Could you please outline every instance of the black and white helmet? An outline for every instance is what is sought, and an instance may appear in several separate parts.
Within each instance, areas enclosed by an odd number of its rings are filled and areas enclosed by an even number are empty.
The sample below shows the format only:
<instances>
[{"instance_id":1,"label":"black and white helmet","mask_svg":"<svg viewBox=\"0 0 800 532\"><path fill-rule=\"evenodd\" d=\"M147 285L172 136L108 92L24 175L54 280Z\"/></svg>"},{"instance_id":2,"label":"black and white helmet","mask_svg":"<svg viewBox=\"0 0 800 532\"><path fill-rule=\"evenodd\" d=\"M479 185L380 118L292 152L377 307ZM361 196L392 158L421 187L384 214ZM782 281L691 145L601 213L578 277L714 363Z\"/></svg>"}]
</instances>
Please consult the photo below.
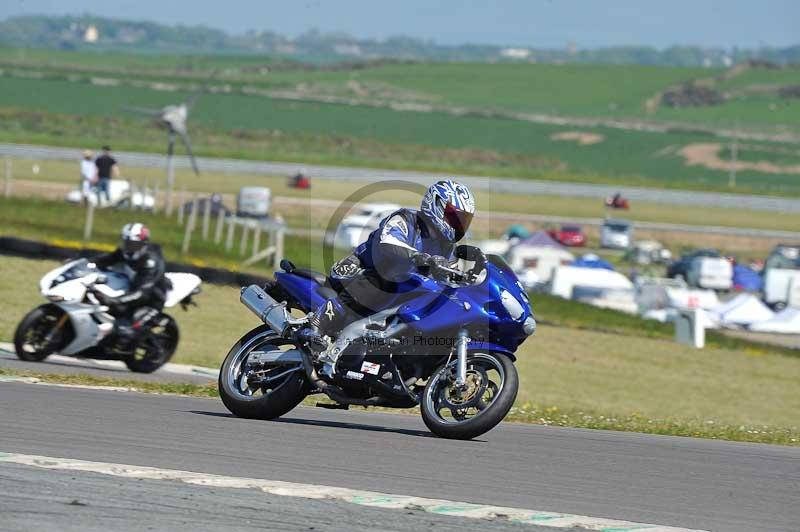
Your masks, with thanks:
<instances>
[{"instance_id":1,"label":"black and white helmet","mask_svg":"<svg viewBox=\"0 0 800 532\"><path fill-rule=\"evenodd\" d=\"M123 255L127 260L137 260L145 252L150 236L149 229L142 223L135 222L127 224L122 228L121 234Z\"/></svg>"}]
</instances>

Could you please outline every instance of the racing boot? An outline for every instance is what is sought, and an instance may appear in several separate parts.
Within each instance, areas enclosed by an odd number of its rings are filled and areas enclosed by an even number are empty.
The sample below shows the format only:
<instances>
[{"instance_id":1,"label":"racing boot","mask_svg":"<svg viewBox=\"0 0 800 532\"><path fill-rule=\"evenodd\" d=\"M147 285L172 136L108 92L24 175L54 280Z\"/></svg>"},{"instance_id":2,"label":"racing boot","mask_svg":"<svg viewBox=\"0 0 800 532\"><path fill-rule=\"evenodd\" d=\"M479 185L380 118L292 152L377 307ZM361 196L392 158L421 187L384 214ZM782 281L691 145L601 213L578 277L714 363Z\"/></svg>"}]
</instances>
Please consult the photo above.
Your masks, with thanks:
<instances>
[{"instance_id":1,"label":"racing boot","mask_svg":"<svg viewBox=\"0 0 800 532\"><path fill-rule=\"evenodd\" d=\"M309 318L308 325L299 330L295 335L295 340L301 344L305 344L317 355L325 351L330 346L324 336L332 336L340 331L345 321L346 313L340 302L336 299L329 299L315 311L313 315Z\"/></svg>"}]
</instances>

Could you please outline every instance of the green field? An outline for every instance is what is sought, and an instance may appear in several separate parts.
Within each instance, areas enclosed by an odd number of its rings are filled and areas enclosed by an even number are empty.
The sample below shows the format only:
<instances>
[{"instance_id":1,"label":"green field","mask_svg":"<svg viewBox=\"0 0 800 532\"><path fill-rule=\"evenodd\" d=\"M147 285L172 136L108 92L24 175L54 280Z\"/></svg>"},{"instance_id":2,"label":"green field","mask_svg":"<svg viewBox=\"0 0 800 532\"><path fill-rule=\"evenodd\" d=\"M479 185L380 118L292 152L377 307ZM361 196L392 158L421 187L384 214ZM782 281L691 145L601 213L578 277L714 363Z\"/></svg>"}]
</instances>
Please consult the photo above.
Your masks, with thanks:
<instances>
[{"instance_id":1,"label":"green field","mask_svg":"<svg viewBox=\"0 0 800 532\"><path fill-rule=\"evenodd\" d=\"M706 135L687 133L656 134L605 128L580 128L545 125L507 119L452 115L440 112L409 112L370 107L280 100L239 94L209 94L201 100L192 116L195 127L192 132L196 150L199 154L239 156L256 159L301 160L312 162L364 166L378 166L603 183L632 184L659 187L727 190L728 171L697 165L688 167L678 150L690 144L716 141ZM55 80L19 79L0 77L0 91L4 93L1 140L6 141L46 143L78 147L108 142L118 147L163 151L164 138L154 132L149 122L132 118L121 111L122 105L160 106L182 99L182 94L126 86L106 87ZM764 173L746 169L737 175L737 192L800 194L800 175L789 173ZM596 144L580 145L572 140L558 140L555 135L576 131L601 135ZM767 149L775 147L768 143L758 143Z\"/></svg>"},{"instance_id":2,"label":"green field","mask_svg":"<svg viewBox=\"0 0 800 532\"><path fill-rule=\"evenodd\" d=\"M169 81L201 79L216 71L216 78L236 88L244 84L265 88L294 89L303 83L311 94L333 94L360 98L378 97L461 106L476 109L501 109L506 111L544 113L561 115L681 121L732 127L738 123L744 127L767 129L783 126L797 130L800 105L796 101L782 100L774 94L756 94L751 90L765 85L786 86L800 84L800 68L765 69L757 68L743 69L736 75L714 82L714 87L724 91L735 91L735 98L719 106L683 109L660 108L656 113L647 113L645 101L667 87L689 80L710 80L725 73L722 69L641 66L635 65L427 63L353 67L335 66L322 69L262 56L147 55L143 54L72 52L0 48L0 63L56 77L82 72L94 72L122 79L153 77ZM347 86L355 81L359 87Z\"/></svg>"},{"instance_id":3,"label":"green field","mask_svg":"<svg viewBox=\"0 0 800 532\"><path fill-rule=\"evenodd\" d=\"M710 347L700 352L646 332L622 326L617 321L613 333L544 325L518 351L521 388L511 419L537 423L799 445L800 435L796 413L800 407L800 389L796 385L800 372L800 359L772 352L733 347ZM204 291L197 299L198 305L187 312L172 309L182 331L182 341L174 361L215 366L239 336L256 324L256 319L238 302L237 289L204 284ZM21 315L42 302L36 283L42 274L55 266L54 262L0 257L0 293L15 295L0 302L0 340L8 341ZM546 320L550 311L557 320L557 312L545 303L538 314ZM47 373L47 366L43 364L36 370ZM174 388L165 391L182 392Z\"/></svg>"}]
</instances>

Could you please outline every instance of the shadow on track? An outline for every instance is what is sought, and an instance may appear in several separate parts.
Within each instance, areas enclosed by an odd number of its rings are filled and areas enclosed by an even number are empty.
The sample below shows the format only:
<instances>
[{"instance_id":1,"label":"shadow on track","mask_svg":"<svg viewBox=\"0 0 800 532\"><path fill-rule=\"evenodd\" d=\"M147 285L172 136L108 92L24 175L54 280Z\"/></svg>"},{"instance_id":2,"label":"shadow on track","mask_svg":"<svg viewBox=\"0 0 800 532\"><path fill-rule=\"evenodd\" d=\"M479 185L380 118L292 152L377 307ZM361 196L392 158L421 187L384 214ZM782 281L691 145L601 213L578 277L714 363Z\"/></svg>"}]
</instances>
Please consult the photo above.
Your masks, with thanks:
<instances>
[{"instance_id":1,"label":"shadow on track","mask_svg":"<svg viewBox=\"0 0 800 532\"><path fill-rule=\"evenodd\" d=\"M318 420L286 417L282 417L271 421L277 423L282 423L337 428L378 432L384 432L400 434L411 436L429 438L437 438L428 431L409 429L403 429L357 423L332 421L328 420ZM191 413L200 415L240 419L229 413L191 410Z\"/></svg>"}]
</instances>

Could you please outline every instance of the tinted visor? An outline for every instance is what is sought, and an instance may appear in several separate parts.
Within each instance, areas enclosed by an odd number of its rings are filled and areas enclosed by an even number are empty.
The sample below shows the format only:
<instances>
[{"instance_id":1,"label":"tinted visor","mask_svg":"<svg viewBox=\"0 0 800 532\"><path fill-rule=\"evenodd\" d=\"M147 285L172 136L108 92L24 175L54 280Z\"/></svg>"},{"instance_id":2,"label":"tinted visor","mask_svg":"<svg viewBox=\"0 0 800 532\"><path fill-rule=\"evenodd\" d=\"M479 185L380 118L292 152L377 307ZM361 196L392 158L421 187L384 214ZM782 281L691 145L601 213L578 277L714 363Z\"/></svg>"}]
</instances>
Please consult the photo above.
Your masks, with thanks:
<instances>
[{"instance_id":1,"label":"tinted visor","mask_svg":"<svg viewBox=\"0 0 800 532\"><path fill-rule=\"evenodd\" d=\"M123 243L123 252L129 256L133 256L145 247L148 243L142 241L124 240Z\"/></svg>"},{"instance_id":2,"label":"tinted visor","mask_svg":"<svg viewBox=\"0 0 800 532\"><path fill-rule=\"evenodd\" d=\"M444 212L444 219L455 231L455 241L461 240L468 230L474 214L456 208L452 203L448 202L445 207Z\"/></svg>"}]
</instances>

